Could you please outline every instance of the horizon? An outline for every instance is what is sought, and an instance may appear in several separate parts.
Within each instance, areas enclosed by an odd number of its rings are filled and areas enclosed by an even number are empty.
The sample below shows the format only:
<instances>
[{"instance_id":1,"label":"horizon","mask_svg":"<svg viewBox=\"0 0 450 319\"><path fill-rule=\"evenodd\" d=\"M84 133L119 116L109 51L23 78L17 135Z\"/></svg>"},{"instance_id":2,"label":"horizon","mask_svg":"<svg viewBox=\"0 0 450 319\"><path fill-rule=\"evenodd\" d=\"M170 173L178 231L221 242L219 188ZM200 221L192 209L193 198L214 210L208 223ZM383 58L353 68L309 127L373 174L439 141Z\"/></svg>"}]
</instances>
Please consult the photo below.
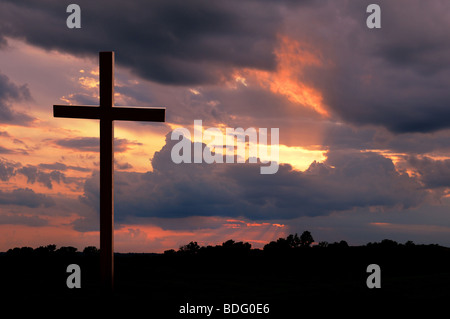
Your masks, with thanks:
<instances>
[{"instance_id":1,"label":"horizon","mask_svg":"<svg viewBox=\"0 0 450 319\"><path fill-rule=\"evenodd\" d=\"M232 241L237 244L250 244L250 250L264 250L264 247L271 243L275 243L278 239L270 242L267 243L260 247L255 247L250 243L242 241L235 241L231 238L226 240L220 244L213 245L209 244L202 245L195 241L190 242L180 246L177 248L169 248L162 251L157 251L143 252L135 251L121 252L115 251L114 254L164 254L169 251L179 252L180 251L189 244L194 243L199 244L199 248L218 247L223 247L226 242ZM406 241L402 243L385 238L377 242L368 242L364 244L356 245L352 245L343 240L339 240L334 242L326 243L325 249L330 245L334 245L339 244L343 242L349 246L346 247L366 247L375 244L382 244L387 241L396 245L401 246L406 246L410 245L415 246L437 246L450 249L450 247L437 244L438 243L416 243L411 240ZM37 248L46 248L49 246L55 245L55 251L61 248L65 248L70 247L76 248L76 253L84 253L85 248L94 248L100 251L99 247L93 246L86 246L81 249L79 247L69 246L60 246L53 244L49 244L36 247L32 247L26 246L10 248L6 251L0 251L3 254L13 250L17 248L19 249L26 248L32 248L34 252ZM320 242L314 241L310 244L310 248L316 247L320 247ZM280 239L285 239L287 238L280 237Z\"/></svg>"}]
</instances>

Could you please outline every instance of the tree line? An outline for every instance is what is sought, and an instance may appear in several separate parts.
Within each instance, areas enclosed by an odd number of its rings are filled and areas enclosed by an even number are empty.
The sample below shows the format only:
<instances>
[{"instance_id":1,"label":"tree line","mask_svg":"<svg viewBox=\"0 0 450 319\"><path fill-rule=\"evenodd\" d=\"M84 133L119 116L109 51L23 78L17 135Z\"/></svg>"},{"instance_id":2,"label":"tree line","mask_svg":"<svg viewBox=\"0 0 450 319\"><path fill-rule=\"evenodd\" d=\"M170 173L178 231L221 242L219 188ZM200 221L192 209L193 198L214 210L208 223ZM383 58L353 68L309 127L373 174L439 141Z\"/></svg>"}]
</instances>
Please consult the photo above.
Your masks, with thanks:
<instances>
[{"instance_id":1,"label":"tree line","mask_svg":"<svg viewBox=\"0 0 450 319\"><path fill-rule=\"evenodd\" d=\"M281 252L294 251L308 249L312 249L316 250L321 249L326 249L330 250L339 249L345 249L350 247L345 240L338 241L330 243L326 241L315 242L315 241L310 231L305 231L299 236L297 233L288 235L286 238L281 237L264 245L262 251L267 253L274 252ZM212 253L214 252L218 254L231 252L236 253L243 253L251 251L260 251L260 249L253 249L251 244L247 242L237 242L233 240L228 240L221 245L211 246L213 245L201 246L196 241L192 241L187 244L182 246L177 250L172 249L164 251L164 255L191 255ZM416 246L413 241L408 241L404 244L388 239L384 239L380 242L370 242L363 246L372 249L387 249L405 247L407 248ZM439 245L433 244L427 246L437 247Z\"/></svg>"},{"instance_id":2,"label":"tree line","mask_svg":"<svg viewBox=\"0 0 450 319\"><path fill-rule=\"evenodd\" d=\"M5 254L8 256L41 256L41 257L53 255L66 256L81 253L84 255L95 255L99 254L99 250L94 246L88 246L84 248L82 252L75 247L69 246L63 246L57 249L55 244L52 244L44 246L40 246L34 249L31 247L17 247L8 250Z\"/></svg>"},{"instance_id":3,"label":"tree line","mask_svg":"<svg viewBox=\"0 0 450 319\"><path fill-rule=\"evenodd\" d=\"M281 237L264 245L262 251L267 252L283 252L291 250L312 249L344 249L349 247L348 243L344 240L337 242L329 243L325 241L315 242L315 241L310 231L305 231L299 236L297 233L288 235L286 238ZM235 241L231 239L224 242L220 245L214 245L200 246L197 241L192 241L187 244L180 246L178 250L173 249L165 250L163 255L193 255L205 253L222 254L242 254L251 251L259 251L261 249L253 248L249 242ZM94 246L87 246L80 252L76 247L68 246L63 246L57 249L55 244L46 245L34 249L30 247L18 247L8 250L5 254L9 256L66 256L76 254L80 254L88 256L94 256L98 255L100 250ZM404 244L388 239L384 239L380 242L369 242L364 247L371 248L389 249L397 247L412 247L416 246L412 241L408 241ZM427 246L439 246L434 243Z\"/></svg>"}]
</instances>

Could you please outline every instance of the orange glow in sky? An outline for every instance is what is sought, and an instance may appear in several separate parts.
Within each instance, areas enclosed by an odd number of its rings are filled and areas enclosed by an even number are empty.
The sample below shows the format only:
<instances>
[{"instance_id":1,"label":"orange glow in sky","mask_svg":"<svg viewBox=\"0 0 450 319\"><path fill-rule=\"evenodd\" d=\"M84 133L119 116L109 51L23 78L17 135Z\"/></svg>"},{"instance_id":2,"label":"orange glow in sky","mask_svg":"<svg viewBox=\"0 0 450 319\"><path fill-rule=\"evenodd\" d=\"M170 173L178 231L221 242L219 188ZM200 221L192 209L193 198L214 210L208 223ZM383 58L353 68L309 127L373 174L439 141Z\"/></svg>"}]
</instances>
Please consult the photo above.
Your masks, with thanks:
<instances>
[{"instance_id":1,"label":"orange glow in sky","mask_svg":"<svg viewBox=\"0 0 450 319\"><path fill-rule=\"evenodd\" d=\"M279 36L279 47L274 51L277 62L277 66L275 72L250 69L237 70L234 75L235 81L242 83L247 86L247 78L252 78L264 88L268 88L271 92L285 96L292 102L313 109L318 113L328 118L329 114L323 100L322 94L313 87L307 84L303 76L302 71L305 67L312 66L321 66L320 53L316 51L308 45L301 43L286 36Z\"/></svg>"}]
</instances>

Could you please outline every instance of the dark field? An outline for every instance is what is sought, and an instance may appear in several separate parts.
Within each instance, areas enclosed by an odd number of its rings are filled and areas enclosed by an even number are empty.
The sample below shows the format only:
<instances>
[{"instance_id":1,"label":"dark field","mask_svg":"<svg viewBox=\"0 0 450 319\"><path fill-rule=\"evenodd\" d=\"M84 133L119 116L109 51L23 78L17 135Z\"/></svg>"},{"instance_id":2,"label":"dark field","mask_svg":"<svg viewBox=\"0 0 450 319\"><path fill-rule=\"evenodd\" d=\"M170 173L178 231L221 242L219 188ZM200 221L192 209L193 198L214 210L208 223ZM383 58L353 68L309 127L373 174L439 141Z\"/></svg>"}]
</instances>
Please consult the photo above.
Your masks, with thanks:
<instances>
[{"instance_id":1,"label":"dark field","mask_svg":"<svg viewBox=\"0 0 450 319\"><path fill-rule=\"evenodd\" d=\"M16 249L0 255L0 270L3 300L7 300L59 305L63 304L78 305L75 309L89 305L94 307L105 305L110 309L142 309L149 313L148 318L170 318L174 317L193 318L207 317L206 314L178 315L181 305L214 305L221 308L224 303L257 303L270 305L270 314L259 314L257 318L284 318L281 312L300 313L308 309L327 311L332 307L351 308L356 304L378 309L394 305L398 307L438 303L450 297L450 248L433 245L401 245L387 242L356 247L343 246L282 248L258 250L234 243L227 246L206 247L167 252L163 254L115 254L115 291L111 294L101 289L98 252L51 251L27 249ZM69 264L78 264L81 268L81 289L69 289L66 285L67 274L66 269ZM381 289L369 289L365 282L370 274L365 271L369 264L378 264L381 268ZM248 318L252 315L223 314L216 311L213 318Z\"/></svg>"}]
</instances>

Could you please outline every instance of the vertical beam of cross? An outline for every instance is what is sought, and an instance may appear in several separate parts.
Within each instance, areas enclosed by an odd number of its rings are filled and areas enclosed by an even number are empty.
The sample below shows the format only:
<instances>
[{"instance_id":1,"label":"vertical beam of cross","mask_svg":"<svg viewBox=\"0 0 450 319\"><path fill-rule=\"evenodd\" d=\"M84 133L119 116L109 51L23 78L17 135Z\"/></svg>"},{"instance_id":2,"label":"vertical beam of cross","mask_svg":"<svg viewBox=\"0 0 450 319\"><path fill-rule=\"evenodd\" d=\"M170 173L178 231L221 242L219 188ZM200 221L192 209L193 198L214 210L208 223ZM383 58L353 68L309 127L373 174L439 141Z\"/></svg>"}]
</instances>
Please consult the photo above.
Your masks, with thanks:
<instances>
[{"instance_id":1,"label":"vertical beam of cross","mask_svg":"<svg viewBox=\"0 0 450 319\"><path fill-rule=\"evenodd\" d=\"M111 110L114 104L114 52L100 52L99 78L100 96L100 109L102 115L100 119L100 219L100 262L102 281L104 286L113 288L114 280L114 123L111 116Z\"/></svg>"},{"instance_id":2,"label":"vertical beam of cross","mask_svg":"<svg viewBox=\"0 0 450 319\"><path fill-rule=\"evenodd\" d=\"M108 290L112 290L114 286L114 120L138 121L161 122L165 122L165 107L146 108L114 107L114 52L100 52L99 56L100 60L99 74L100 82L100 107L81 106L54 105L54 117L100 119L100 256L101 278L103 286Z\"/></svg>"}]
</instances>

